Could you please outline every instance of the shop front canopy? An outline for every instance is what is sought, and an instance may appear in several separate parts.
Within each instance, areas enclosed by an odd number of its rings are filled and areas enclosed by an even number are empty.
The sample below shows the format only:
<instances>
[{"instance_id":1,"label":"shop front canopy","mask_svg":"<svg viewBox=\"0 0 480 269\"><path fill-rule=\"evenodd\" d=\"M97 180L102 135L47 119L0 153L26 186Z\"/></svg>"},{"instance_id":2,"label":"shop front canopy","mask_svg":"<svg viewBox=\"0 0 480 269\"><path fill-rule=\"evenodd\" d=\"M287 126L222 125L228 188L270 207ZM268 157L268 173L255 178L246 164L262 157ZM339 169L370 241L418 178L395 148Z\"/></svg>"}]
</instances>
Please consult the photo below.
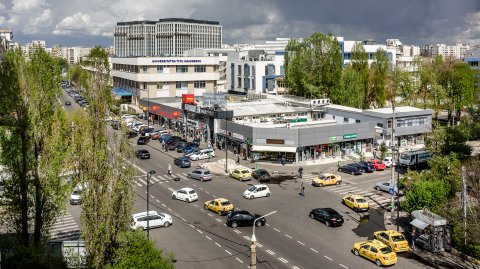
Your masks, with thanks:
<instances>
[{"instance_id":1,"label":"shop front canopy","mask_svg":"<svg viewBox=\"0 0 480 269\"><path fill-rule=\"evenodd\" d=\"M252 151L261 152L289 152L294 153L298 150L297 149L296 147L280 146L261 146L253 145L252 147Z\"/></svg>"}]
</instances>

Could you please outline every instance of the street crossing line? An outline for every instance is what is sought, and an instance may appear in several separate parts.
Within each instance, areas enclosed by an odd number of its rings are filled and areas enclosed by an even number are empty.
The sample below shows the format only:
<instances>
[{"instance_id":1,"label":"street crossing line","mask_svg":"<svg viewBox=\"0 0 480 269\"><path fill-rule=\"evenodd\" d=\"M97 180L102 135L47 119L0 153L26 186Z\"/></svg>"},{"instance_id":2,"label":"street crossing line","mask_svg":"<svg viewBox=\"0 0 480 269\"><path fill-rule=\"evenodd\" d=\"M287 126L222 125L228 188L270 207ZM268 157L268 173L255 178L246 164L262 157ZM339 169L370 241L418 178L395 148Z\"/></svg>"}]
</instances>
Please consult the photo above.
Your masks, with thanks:
<instances>
[{"instance_id":1,"label":"street crossing line","mask_svg":"<svg viewBox=\"0 0 480 269\"><path fill-rule=\"evenodd\" d=\"M142 182L144 185L147 185L147 182L141 178L138 178L138 181Z\"/></svg>"},{"instance_id":2,"label":"street crossing line","mask_svg":"<svg viewBox=\"0 0 480 269\"><path fill-rule=\"evenodd\" d=\"M81 232L78 225L69 213L68 214L60 216L56 219L56 222L52 226L50 230L50 240L77 240L80 238Z\"/></svg>"}]
</instances>

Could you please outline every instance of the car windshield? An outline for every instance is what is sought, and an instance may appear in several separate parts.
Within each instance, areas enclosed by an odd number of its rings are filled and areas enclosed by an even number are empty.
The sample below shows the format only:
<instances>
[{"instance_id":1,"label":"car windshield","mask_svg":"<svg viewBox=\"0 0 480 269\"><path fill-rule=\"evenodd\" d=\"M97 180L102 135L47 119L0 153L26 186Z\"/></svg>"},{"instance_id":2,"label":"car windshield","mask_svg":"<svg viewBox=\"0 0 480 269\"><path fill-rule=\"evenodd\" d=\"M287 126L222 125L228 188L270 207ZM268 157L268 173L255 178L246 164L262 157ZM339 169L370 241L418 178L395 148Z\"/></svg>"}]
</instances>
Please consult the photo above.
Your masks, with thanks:
<instances>
[{"instance_id":1,"label":"car windshield","mask_svg":"<svg viewBox=\"0 0 480 269\"><path fill-rule=\"evenodd\" d=\"M226 206L230 205L232 204L228 201L224 201L220 203L224 206Z\"/></svg>"},{"instance_id":2,"label":"car windshield","mask_svg":"<svg viewBox=\"0 0 480 269\"><path fill-rule=\"evenodd\" d=\"M326 176L324 175L320 175L319 178L320 179L322 180L326 178Z\"/></svg>"},{"instance_id":3,"label":"car windshield","mask_svg":"<svg viewBox=\"0 0 480 269\"><path fill-rule=\"evenodd\" d=\"M210 175L210 172L208 171L204 171L204 175Z\"/></svg>"},{"instance_id":4,"label":"car windshield","mask_svg":"<svg viewBox=\"0 0 480 269\"><path fill-rule=\"evenodd\" d=\"M74 190L72 194L75 195L80 195L81 193L82 192L78 190Z\"/></svg>"},{"instance_id":5,"label":"car windshield","mask_svg":"<svg viewBox=\"0 0 480 269\"><path fill-rule=\"evenodd\" d=\"M366 201L366 200L362 198L358 198L354 200L358 203L365 203Z\"/></svg>"},{"instance_id":6,"label":"car windshield","mask_svg":"<svg viewBox=\"0 0 480 269\"><path fill-rule=\"evenodd\" d=\"M195 194L195 191L193 190L191 190L187 193L191 194Z\"/></svg>"},{"instance_id":7,"label":"car windshield","mask_svg":"<svg viewBox=\"0 0 480 269\"><path fill-rule=\"evenodd\" d=\"M254 186L249 187L247 190L249 191L253 191L257 188Z\"/></svg>"},{"instance_id":8,"label":"car windshield","mask_svg":"<svg viewBox=\"0 0 480 269\"><path fill-rule=\"evenodd\" d=\"M404 160L410 160L410 156L406 154L402 154L400 158Z\"/></svg>"},{"instance_id":9,"label":"car windshield","mask_svg":"<svg viewBox=\"0 0 480 269\"><path fill-rule=\"evenodd\" d=\"M246 174L250 172L247 170L242 170L241 173Z\"/></svg>"},{"instance_id":10,"label":"car windshield","mask_svg":"<svg viewBox=\"0 0 480 269\"><path fill-rule=\"evenodd\" d=\"M392 253L392 251L390 247L383 247L385 248L381 248L380 250L382 254L387 254Z\"/></svg>"},{"instance_id":11,"label":"car windshield","mask_svg":"<svg viewBox=\"0 0 480 269\"><path fill-rule=\"evenodd\" d=\"M393 243L394 242L405 241L405 239L403 235L396 235L392 236Z\"/></svg>"}]
</instances>

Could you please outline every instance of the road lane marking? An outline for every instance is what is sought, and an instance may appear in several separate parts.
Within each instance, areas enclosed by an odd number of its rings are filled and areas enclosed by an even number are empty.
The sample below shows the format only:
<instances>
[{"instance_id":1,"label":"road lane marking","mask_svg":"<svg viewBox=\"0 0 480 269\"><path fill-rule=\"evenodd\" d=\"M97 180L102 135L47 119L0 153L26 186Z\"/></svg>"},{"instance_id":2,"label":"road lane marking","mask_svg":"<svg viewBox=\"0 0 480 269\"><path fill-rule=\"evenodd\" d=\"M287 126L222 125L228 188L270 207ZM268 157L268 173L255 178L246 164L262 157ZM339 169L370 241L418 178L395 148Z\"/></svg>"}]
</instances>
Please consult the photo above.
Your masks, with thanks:
<instances>
[{"instance_id":1,"label":"road lane marking","mask_svg":"<svg viewBox=\"0 0 480 269\"><path fill-rule=\"evenodd\" d=\"M166 205L162 203L162 206L165 207L166 207Z\"/></svg>"},{"instance_id":2,"label":"road lane marking","mask_svg":"<svg viewBox=\"0 0 480 269\"><path fill-rule=\"evenodd\" d=\"M209 236L206 236L207 239L212 240Z\"/></svg>"},{"instance_id":3,"label":"road lane marking","mask_svg":"<svg viewBox=\"0 0 480 269\"><path fill-rule=\"evenodd\" d=\"M324 256L325 258L331 261L333 261L333 259L327 256Z\"/></svg>"},{"instance_id":4,"label":"road lane marking","mask_svg":"<svg viewBox=\"0 0 480 269\"><path fill-rule=\"evenodd\" d=\"M243 264L243 261L241 260L237 257L236 256L236 260Z\"/></svg>"},{"instance_id":5,"label":"road lane marking","mask_svg":"<svg viewBox=\"0 0 480 269\"><path fill-rule=\"evenodd\" d=\"M200 187L199 189L203 191L204 189Z\"/></svg>"},{"instance_id":6,"label":"road lane marking","mask_svg":"<svg viewBox=\"0 0 480 269\"><path fill-rule=\"evenodd\" d=\"M174 192L176 191L172 188L169 188L167 189L173 192Z\"/></svg>"},{"instance_id":7,"label":"road lane marking","mask_svg":"<svg viewBox=\"0 0 480 269\"><path fill-rule=\"evenodd\" d=\"M226 252L230 255L232 255L232 253L227 250L224 251Z\"/></svg>"},{"instance_id":8,"label":"road lane marking","mask_svg":"<svg viewBox=\"0 0 480 269\"><path fill-rule=\"evenodd\" d=\"M219 243L215 242L216 245L221 248L222 247Z\"/></svg>"},{"instance_id":9,"label":"road lane marking","mask_svg":"<svg viewBox=\"0 0 480 269\"><path fill-rule=\"evenodd\" d=\"M153 199L154 199L156 198L152 195L149 196Z\"/></svg>"},{"instance_id":10,"label":"road lane marking","mask_svg":"<svg viewBox=\"0 0 480 269\"><path fill-rule=\"evenodd\" d=\"M299 241L296 242L304 246L306 245L302 242L300 241Z\"/></svg>"},{"instance_id":11,"label":"road lane marking","mask_svg":"<svg viewBox=\"0 0 480 269\"><path fill-rule=\"evenodd\" d=\"M194 207L199 207L195 204L193 204Z\"/></svg>"},{"instance_id":12,"label":"road lane marking","mask_svg":"<svg viewBox=\"0 0 480 269\"><path fill-rule=\"evenodd\" d=\"M263 247L263 245L257 242L256 245L261 248Z\"/></svg>"},{"instance_id":13,"label":"road lane marking","mask_svg":"<svg viewBox=\"0 0 480 269\"><path fill-rule=\"evenodd\" d=\"M280 230L276 228L274 228L275 231L280 232Z\"/></svg>"},{"instance_id":14,"label":"road lane marking","mask_svg":"<svg viewBox=\"0 0 480 269\"><path fill-rule=\"evenodd\" d=\"M176 175L185 180L190 180L188 178L182 175L178 174Z\"/></svg>"},{"instance_id":15,"label":"road lane marking","mask_svg":"<svg viewBox=\"0 0 480 269\"><path fill-rule=\"evenodd\" d=\"M194 225L190 224L188 225L193 228L194 228Z\"/></svg>"},{"instance_id":16,"label":"road lane marking","mask_svg":"<svg viewBox=\"0 0 480 269\"><path fill-rule=\"evenodd\" d=\"M194 184L192 185L196 187L198 185Z\"/></svg>"},{"instance_id":17,"label":"road lane marking","mask_svg":"<svg viewBox=\"0 0 480 269\"><path fill-rule=\"evenodd\" d=\"M301 269L299 267L295 266L293 266L292 269Z\"/></svg>"},{"instance_id":18,"label":"road lane marking","mask_svg":"<svg viewBox=\"0 0 480 269\"><path fill-rule=\"evenodd\" d=\"M156 200L155 198L156 202L160 202L157 198Z\"/></svg>"},{"instance_id":19,"label":"road lane marking","mask_svg":"<svg viewBox=\"0 0 480 269\"><path fill-rule=\"evenodd\" d=\"M142 182L144 185L147 185L146 180L145 182L142 178L138 178L138 181Z\"/></svg>"},{"instance_id":20,"label":"road lane marking","mask_svg":"<svg viewBox=\"0 0 480 269\"><path fill-rule=\"evenodd\" d=\"M180 217L180 215L176 213L174 213L175 216Z\"/></svg>"},{"instance_id":21,"label":"road lane marking","mask_svg":"<svg viewBox=\"0 0 480 269\"><path fill-rule=\"evenodd\" d=\"M210 192L206 191L205 192L210 195Z\"/></svg>"},{"instance_id":22,"label":"road lane marking","mask_svg":"<svg viewBox=\"0 0 480 269\"><path fill-rule=\"evenodd\" d=\"M281 261L284 263L288 263L289 262L285 259L281 257L277 259Z\"/></svg>"},{"instance_id":23,"label":"road lane marking","mask_svg":"<svg viewBox=\"0 0 480 269\"><path fill-rule=\"evenodd\" d=\"M270 227L270 224L267 224L265 225Z\"/></svg>"},{"instance_id":24,"label":"road lane marking","mask_svg":"<svg viewBox=\"0 0 480 269\"><path fill-rule=\"evenodd\" d=\"M143 186L143 185L137 182L136 183L139 187Z\"/></svg>"},{"instance_id":25,"label":"road lane marking","mask_svg":"<svg viewBox=\"0 0 480 269\"><path fill-rule=\"evenodd\" d=\"M202 234L204 233L200 230L198 229L197 229L197 231Z\"/></svg>"},{"instance_id":26,"label":"road lane marking","mask_svg":"<svg viewBox=\"0 0 480 269\"><path fill-rule=\"evenodd\" d=\"M290 235L286 234L284 234L285 236L291 239L292 237Z\"/></svg>"},{"instance_id":27,"label":"road lane marking","mask_svg":"<svg viewBox=\"0 0 480 269\"><path fill-rule=\"evenodd\" d=\"M186 219L182 218L181 217L182 221L186 222Z\"/></svg>"},{"instance_id":28,"label":"road lane marking","mask_svg":"<svg viewBox=\"0 0 480 269\"><path fill-rule=\"evenodd\" d=\"M208 213L208 214L211 218L213 215L212 213Z\"/></svg>"},{"instance_id":29,"label":"road lane marking","mask_svg":"<svg viewBox=\"0 0 480 269\"><path fill-rule=\"evenodd\" d=\"M317 253L318 253L318 251L312 248L309 249L313 251Z\"/></svg>"},{"instance_id":30,"label":"road lane marking","mask_svg":"<svg viewBox=\"0 0 480 269\"><path fill-rule=\"evenodd\" d=\"M170 208L167 209L172 212L172 209Z\"/></svg>"},{"instance_id":31,"label":"road lane marking","mask_svg":"<svg viewBox=\"0 0 480 269\"><path fill-rule=\"evenodd\" d=\"M344 268L348 269L348 267L342 264L340 264L338 265Z\"/></svg>"},{"instance_id":32,"label":"road lane marking","mask_svg":"<svg viewBox=\"0 0 480 269\"><path fill-rule=\"evenodd\" d=\"M270 250L267 250L265 251L271 255L275 255L275 252L274 252Z\"/></svg>"},{"instance_id":33,"label":"road lane marking","mask_svg":"<svg viewBox=\"0 0 480 269\"><path fill-rule=\"evenodd\" d=\"M235 229L233 231L238 234L242 233L238 230L236 229Z\"/></svg>"},{"instance_id":34,"label":"road lane marking","mask_svg":"<svg viewBox=\"0 0 480 269\"><path fill-rule=\"evenodd\" d=\"M215 198L217 198L217 196L215 195L211 195Z\"/></svg>"},{"instance_id":35,"label":"road lane marking","mask_svg":"<svg viewBox=\"0 0 480 269\"><path fill-rule=\"evenodd\" d=\"M251 239L247 236L243 236L246 240L250 240Z\"/></svg>"},{"instance_id":36,"label":"road lane marking","mask_svg":"<svg viewBox=\"0 0 480 269\"><path fill-rule=\"evenodd\" d=\"M217 218L215 219L219 222L222 222L222 219Z\"/></svg>"},{"instance_id":37,"label":"road lane marking","mask_svg":"<svg viewBox=\"0 0 480 269\"><path fill-rule=\"evenodd\" d=\"M160 180L165 181L168 179L165 179L161 176L159 175L157 176Z\"/></svg>"},{"instance_id":38,"label":"road lane marking","mask_svg":"<svg viewBox=\"0 0 480 269\"><path fill-rule=\"evenodd\" d=\"M345 192L341 192L338 194L345 194L353 192L356 193L361 189L355 189L357 188L350 190L349 190Z\"/></svg>"}]
</instances>

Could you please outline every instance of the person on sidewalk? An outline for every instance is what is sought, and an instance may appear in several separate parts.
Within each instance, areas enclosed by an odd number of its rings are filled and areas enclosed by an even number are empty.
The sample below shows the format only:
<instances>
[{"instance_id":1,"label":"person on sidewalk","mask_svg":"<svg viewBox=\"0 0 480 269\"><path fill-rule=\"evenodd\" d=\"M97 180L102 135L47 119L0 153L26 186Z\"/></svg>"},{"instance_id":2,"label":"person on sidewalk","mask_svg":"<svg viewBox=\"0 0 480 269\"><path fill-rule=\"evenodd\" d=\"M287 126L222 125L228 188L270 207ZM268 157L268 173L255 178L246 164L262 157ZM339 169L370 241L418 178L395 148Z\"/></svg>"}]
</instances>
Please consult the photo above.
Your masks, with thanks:
<instances>
[{"instance_id":1,"label":"person on sidewalk","mask_svg":"<svg viewBox=\"0 0 480 269\"><path fill-rule=\"evenodd\" d=\"M285 164L285 157L282 156L281 159L281 163L283 167Z\"/></svg>"},{"instance_id":2,"label":"person on sidewalk","mask_svg":"<svg viewBox=\"0 0 480 269\"><path fill-rule=\"evenodd\" d=\"M236 164L238 165L240 162L240 156L241 155L237 154L237 159Z\"/></svg>"},{"instance_id":3,"label":"person on sidewalk","mask_svg":"<svg viewBox=\"0 0 480 269\"><path fill-rule=\"evenodd\" d=\"M165 141L163 138L161 143L162 145L162 149L165 149Z\"/></svg>"},{"instance_id":4,"label":"person on sidewalk","mask_svg":"<svg viewBox=\"0 0 480 269\"><path fill-rule=\"evenodd\" d=\"M303 179L303 168L301 165L298 170L298 172L300 179Z\"/></svg>"},{"instance_id":5,"label":"person on sidewalk","mask_svg":"<svg viewBox=\"0 0 480 269\"><path fill-rule=\"evenodd\" d=\"M305 189L303 181L301 184L301 195L304 196L305 196Z\"/></svg>"},{"instance_id":6,"label":"person on sidewalk","mask_svg":"<svg viewBox=\"0 0 480 269\"><path fill-rule=\"evenodd\" d=\"M172 169L171 164L168 164L168 170L167 171L168 175L170 175L171 177L172 173Z\"/></svg>"}]
</instances>

